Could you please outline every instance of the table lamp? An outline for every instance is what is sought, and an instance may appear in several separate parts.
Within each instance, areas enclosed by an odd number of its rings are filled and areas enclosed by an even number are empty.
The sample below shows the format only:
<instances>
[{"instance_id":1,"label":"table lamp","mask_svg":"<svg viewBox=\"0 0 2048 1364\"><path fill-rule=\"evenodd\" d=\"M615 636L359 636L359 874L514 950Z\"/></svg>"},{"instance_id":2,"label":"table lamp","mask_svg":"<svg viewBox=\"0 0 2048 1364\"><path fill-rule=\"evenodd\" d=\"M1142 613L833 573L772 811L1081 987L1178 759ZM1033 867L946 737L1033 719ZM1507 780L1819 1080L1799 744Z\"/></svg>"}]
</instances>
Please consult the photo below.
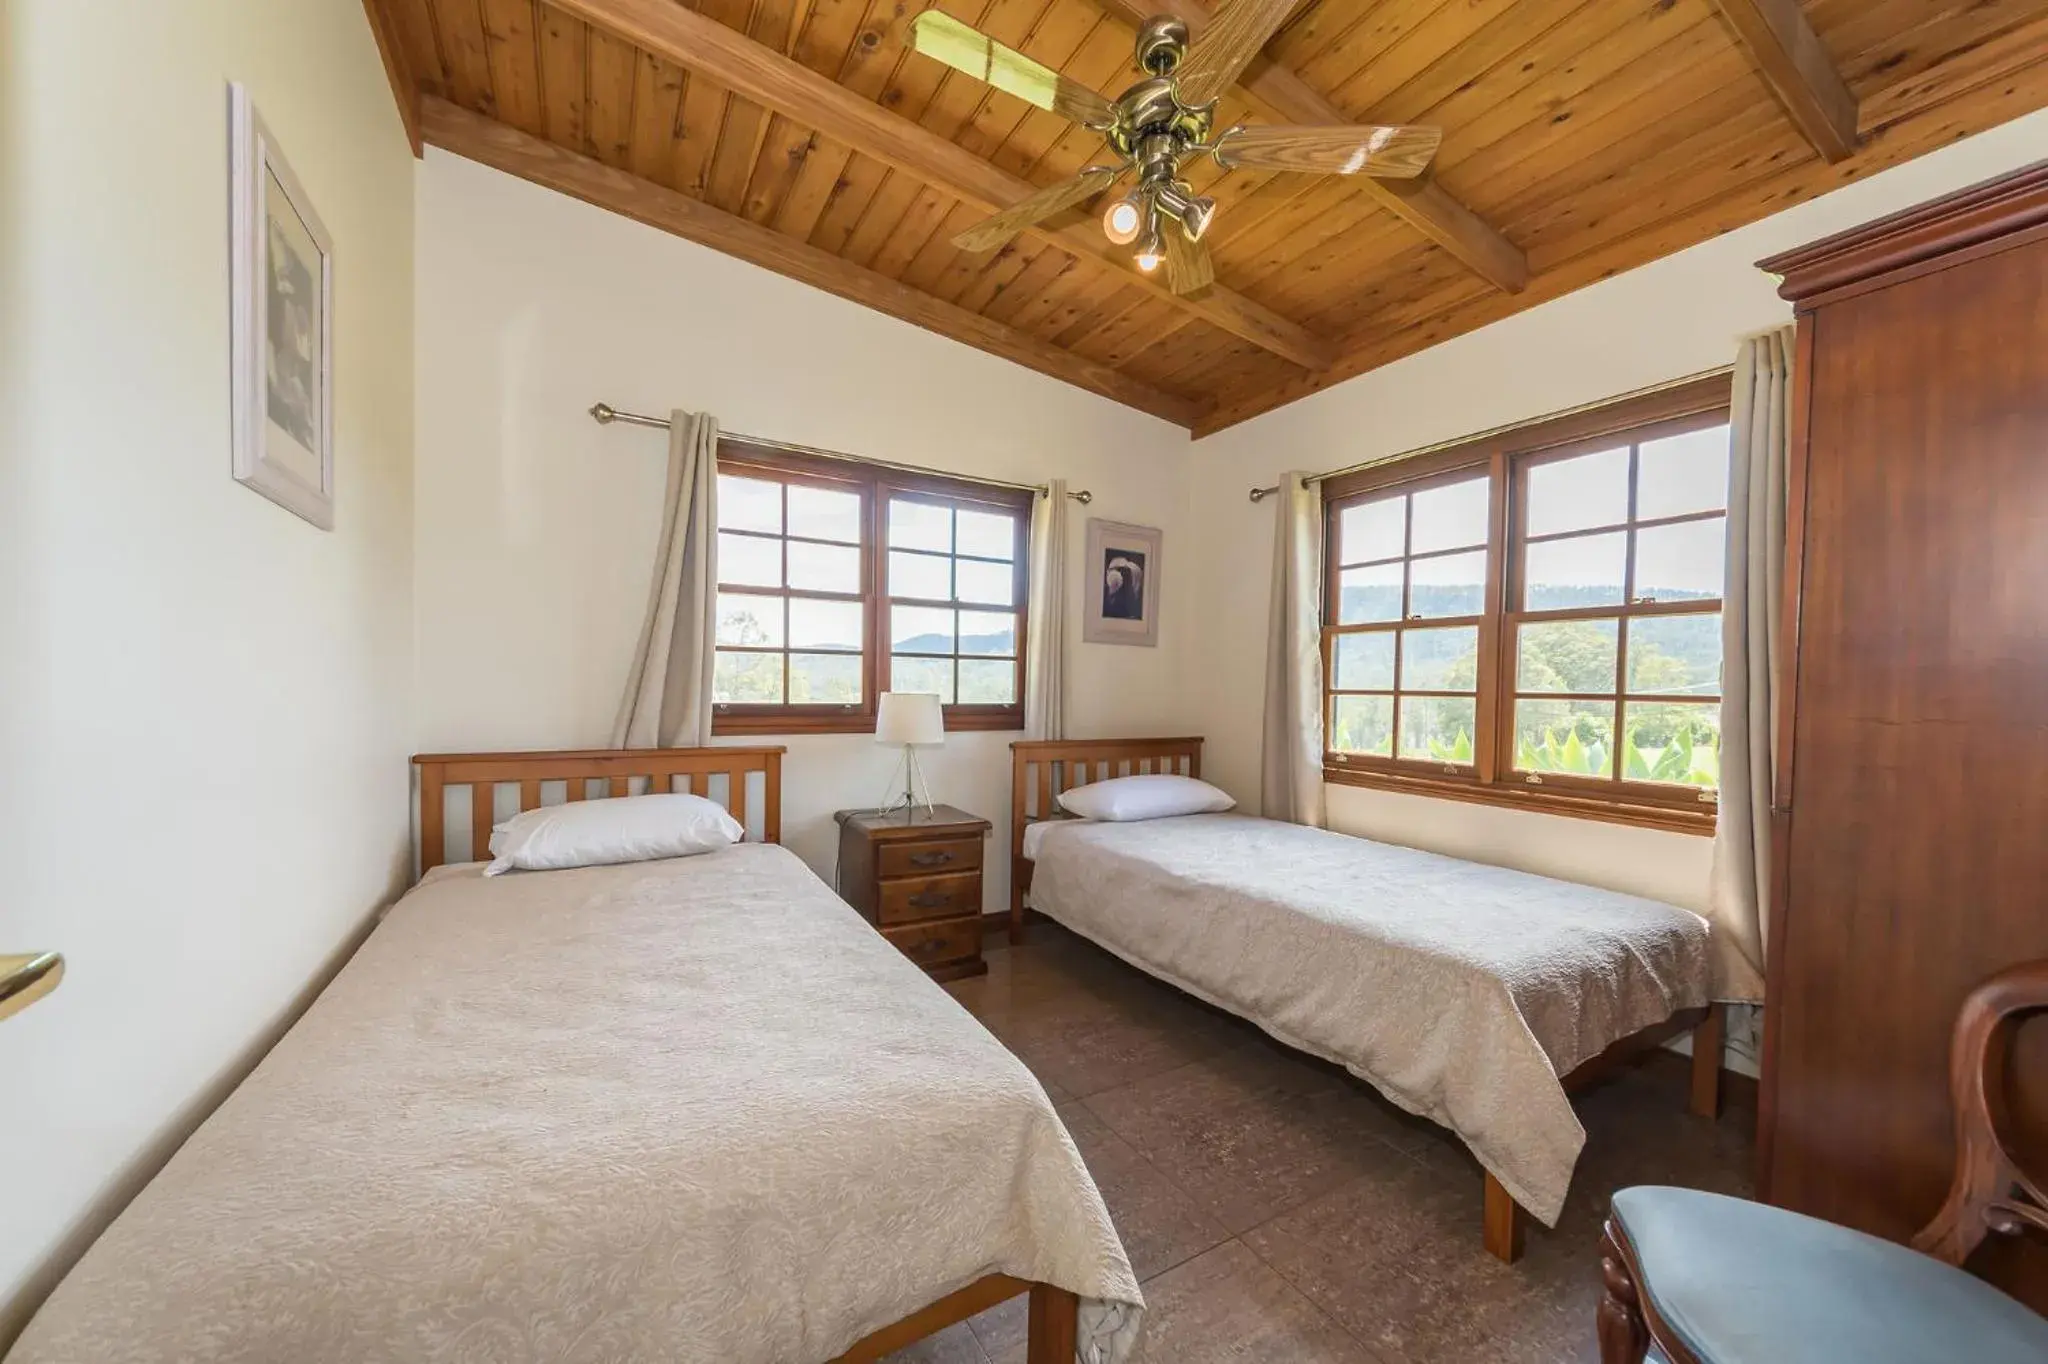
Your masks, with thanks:
<instances>
[{"instance_id":1,"label":"table lamp","mask_svg":"<svg viewBox=\"0 0 2048 1364\"><path fill-rule=\"evenodd\" d=\"M902 797L882 809L884 815L903 809L907 818L914 816L920 785L924 788L922 803L928 815L932 814L932 801L916 753L917 746L943 744L945 732L941 698L937 693L885 692L880 695L875 738L877 743L899 745L904 748Z\"/></svg>"}]
</instances>

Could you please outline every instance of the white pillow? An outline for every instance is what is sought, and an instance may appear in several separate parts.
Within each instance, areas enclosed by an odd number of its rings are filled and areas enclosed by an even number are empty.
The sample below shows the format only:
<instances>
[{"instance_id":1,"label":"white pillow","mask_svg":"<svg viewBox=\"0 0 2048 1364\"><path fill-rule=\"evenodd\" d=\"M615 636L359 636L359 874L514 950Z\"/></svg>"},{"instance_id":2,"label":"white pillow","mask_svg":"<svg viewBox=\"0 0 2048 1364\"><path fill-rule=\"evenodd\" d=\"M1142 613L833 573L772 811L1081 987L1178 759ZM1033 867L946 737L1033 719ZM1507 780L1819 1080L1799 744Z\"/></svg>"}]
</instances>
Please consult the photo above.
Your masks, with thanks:
<instances>
[{"instance_id":1,"label":"white pillow","mask_svg":"<svg viewBox=\"0 0 2048 1364\"><path fill-rule=\"evenodd\" d=\"M721 805L697 795L669 793L592 800L528 810L496 826L489 844L495 859L485 870L486 877L516 870L545 870L680 857L714 851L742 840L745 830Z\"/></svg>"},{"instance_id":2,"label":"white pillow","mask_svg":"<svg viewBox=\"0 0 2048 1364\"><path fill-rule=\"evenodd\" d=\"M1065 791L1058 796L1058 803L1071 814L1096 821L1123 822L1229 810L1236 804L1233 798L1218 788L1194 778L1163 774L1146 774L1111 779Z\"/></svg>"}]
</instances>

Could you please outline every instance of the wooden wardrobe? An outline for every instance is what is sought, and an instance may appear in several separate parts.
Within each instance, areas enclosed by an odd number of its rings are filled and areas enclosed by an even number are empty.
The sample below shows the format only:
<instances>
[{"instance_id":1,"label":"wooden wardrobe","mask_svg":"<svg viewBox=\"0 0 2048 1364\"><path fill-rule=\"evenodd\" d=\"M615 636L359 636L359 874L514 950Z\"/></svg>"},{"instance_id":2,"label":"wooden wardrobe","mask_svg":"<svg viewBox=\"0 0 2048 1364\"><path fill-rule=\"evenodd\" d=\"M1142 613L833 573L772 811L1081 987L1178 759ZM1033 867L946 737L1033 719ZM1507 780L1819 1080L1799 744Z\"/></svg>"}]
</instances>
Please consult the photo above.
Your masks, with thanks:
<instances>
[{"instance_id":1,"label":"wooden wardrobe","mask_svg":"<svg viewBox=\"0 0 2048 1364\"><path fill-rule=\"evenodd\" d=\"M2002 966L2048 956L2048 162L2028 170L1761 263L1797 308L1782 688L1791 704L1780 712L1759 1179L1765 1200L1903 1241L1940 1206L1954 1161L1946 1057L1951 1025L1967 989ZM2011 1124L2036 1176L2048 1174L2048 1021L2034 1020L2016 1040ZM1970 1267L2048 1313L2048 1245L1993 1238Z\"/></svg>"}]
</instances>

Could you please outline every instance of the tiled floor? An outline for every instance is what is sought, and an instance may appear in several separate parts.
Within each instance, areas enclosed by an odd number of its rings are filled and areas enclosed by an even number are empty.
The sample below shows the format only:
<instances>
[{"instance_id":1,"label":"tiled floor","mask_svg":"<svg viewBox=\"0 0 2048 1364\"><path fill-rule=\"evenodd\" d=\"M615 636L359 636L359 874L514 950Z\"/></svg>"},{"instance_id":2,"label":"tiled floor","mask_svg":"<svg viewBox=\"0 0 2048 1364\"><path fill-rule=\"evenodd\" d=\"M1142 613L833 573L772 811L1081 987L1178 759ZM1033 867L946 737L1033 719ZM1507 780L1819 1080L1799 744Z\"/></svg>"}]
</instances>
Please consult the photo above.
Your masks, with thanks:
<instances>
[{"instance_id":1,"label":"tiled floor","mask_svg":"<svg viewBox=\"0 0 2048 1364\"><path fill-rule=\"evenodd\" d=\"M1579 1109L1590 1136L1559 1228L1530 1227L1528 1253L1515 1267L1499 1264L1480 1249L1481 1172L1460 1145L1437 1127L1402 1114L1356 1080L1273 1043L1249 1025L1204 1007L1061 930L1044 927L1023 948L991 950L989 975L947 987L1036 1073L1063 1116L1117 1224L1148 1301L1143 1364L1404 1364L1593 1361L1598 1227L1608 1193L1627 1184L1662 1181L1742 1194L1750 1190L1748 1114L1737 1112L1712 1125L1685 1113L1682 1065L1646 1067L1581 1096ZM920 1364L1023 1364L1025 1302L1018 1298L895 1357Z\"/></svg>"}]
</instances>

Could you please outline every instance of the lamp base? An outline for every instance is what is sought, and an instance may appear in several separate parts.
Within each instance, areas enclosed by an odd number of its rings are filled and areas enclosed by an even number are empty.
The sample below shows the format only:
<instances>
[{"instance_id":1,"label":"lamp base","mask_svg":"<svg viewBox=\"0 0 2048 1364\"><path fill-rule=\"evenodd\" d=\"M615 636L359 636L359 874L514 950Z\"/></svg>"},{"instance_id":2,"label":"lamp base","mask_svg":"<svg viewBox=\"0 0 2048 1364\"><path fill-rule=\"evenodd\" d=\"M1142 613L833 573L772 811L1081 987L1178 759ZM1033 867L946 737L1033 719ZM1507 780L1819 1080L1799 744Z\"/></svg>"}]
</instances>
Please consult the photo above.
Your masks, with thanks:
<instances>
[{"instance_id":1,"label":"lamp base","mask_svg":"<svg viewBox=\"0 0 2048 1364\"><path fill-rule=\"evenodd\" d=\"M899 798L880 808L879 813L886 815L893 814L900 810L906 813L906 822L913 819L920 803L927 817L934 815L934 804L913 744L904 747L904 760L902 770L903 790ZM919 787L923 789L922 801L918 796Z\"/></svg>"}]
</instances>

